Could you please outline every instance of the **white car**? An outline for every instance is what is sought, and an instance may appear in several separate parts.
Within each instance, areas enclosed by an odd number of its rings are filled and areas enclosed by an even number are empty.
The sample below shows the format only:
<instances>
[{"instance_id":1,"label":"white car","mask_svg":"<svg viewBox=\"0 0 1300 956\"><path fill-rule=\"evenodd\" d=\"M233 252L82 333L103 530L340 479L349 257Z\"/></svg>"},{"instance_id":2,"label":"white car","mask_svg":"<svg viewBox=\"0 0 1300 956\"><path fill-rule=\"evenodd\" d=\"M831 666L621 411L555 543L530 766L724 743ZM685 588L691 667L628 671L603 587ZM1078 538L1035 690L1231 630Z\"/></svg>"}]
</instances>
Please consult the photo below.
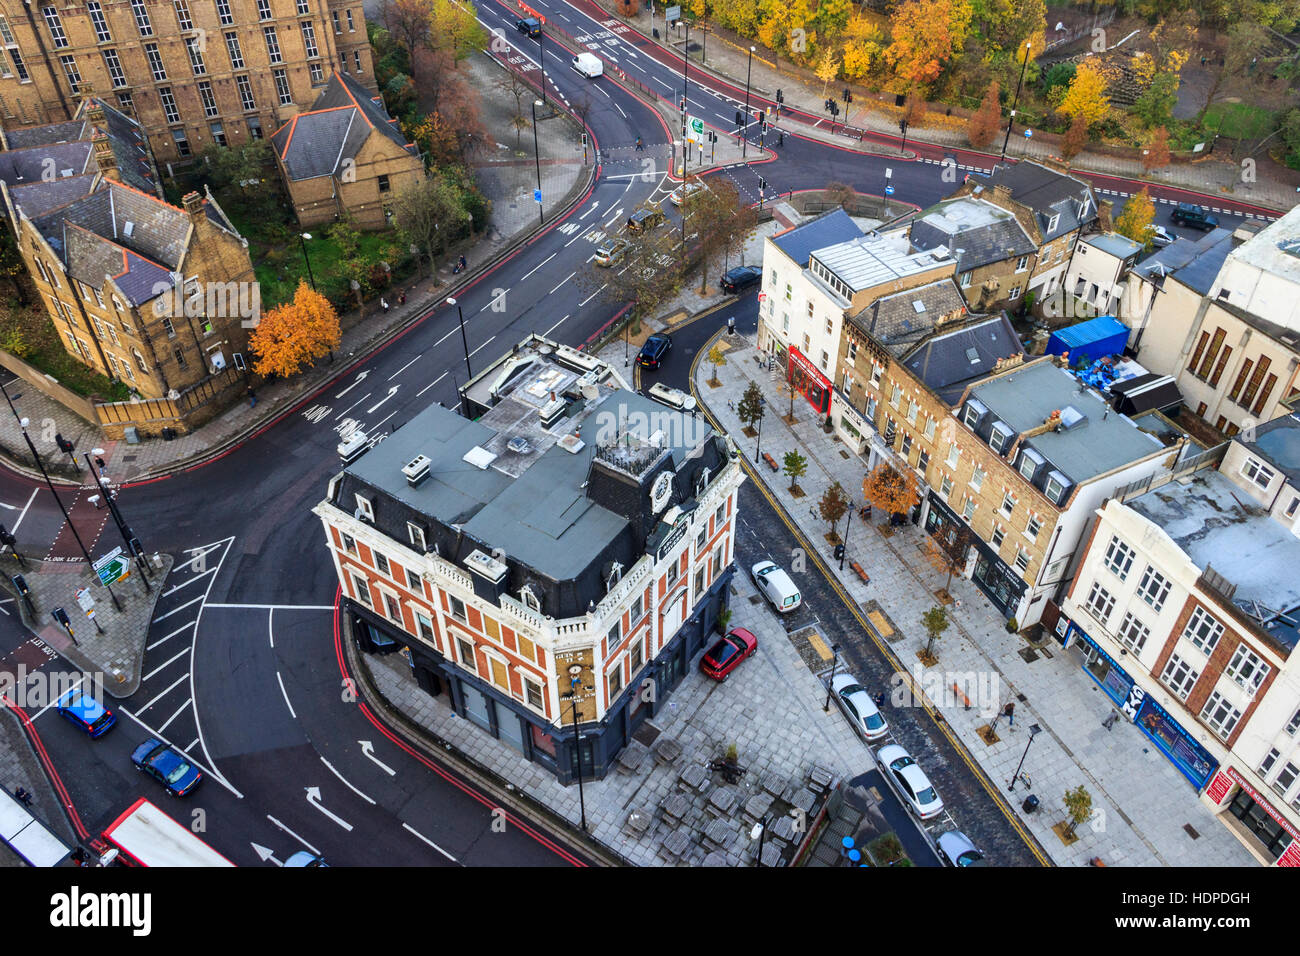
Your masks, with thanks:
<instances>
[{"instance_id":1,"label":"white car","mask_svg":"<svg viewBox=\"0 0 1300 956\"><path fill-rule=\"evenodd\" d=\"M937 838L937 843L940 857L948 865L959 868L988 866L983 854L965 834L956 830L946 832Z\"/></svg>"},{"instance_id":2,"label":"white car","mask_svg":"<svg viewBox=\"0 0 1300 956\"><path fill-rule=\"evenodd\" d=\"M944 805L937 792L925 774L907 751L901 746L890 744L880 748L876 755L881 771L900 794L913 813L921 820L931 819L944 811Z\"/></svg>"},{"instance_id":3,"label":"white car","mask_svg":"<svg viewBox=\"0 0 1300 956\"><path fill-rule=\"evenodd\" d=\"M880 713L868 691L850 674L839 674L834 677L831 685L836 700L855 730L868 741L879 739L888 732L888 725L885 719Z\"/></svg>"},{"instance_id":4,"label":"white car","mask_svg":"<svg viewBox=\"0 0 1300 956\"><path fill-rule=\"evenodd\" d=\"M787 573L772 561L760 561L751 567L751 577L763 595L771 604L775 610L781 613L789 613L801 605L801 594Z\"/></svg>"},{"instance_id":5,"label":"white car","mask_svg":"<svg viewBox=\"0 0 1300 956\"><path fill-rule=\"evenodd\" d=\"M678 187L669 195L669 201L677 206L681 206L683 202L706 188L704 185L698 182L689 182Z\"/></svg>"},{"instance_id":6,"label":"white car","mask_svg":"<svg viewBox=\"0 0 1300 956\"><path fill-rule=\"evenodd\" d=\"M676 388L657 382L649 387L647 394L650 398L672 408L687 412L693 411L696 407L696 398Z\"/></svg>"}]
</instances>

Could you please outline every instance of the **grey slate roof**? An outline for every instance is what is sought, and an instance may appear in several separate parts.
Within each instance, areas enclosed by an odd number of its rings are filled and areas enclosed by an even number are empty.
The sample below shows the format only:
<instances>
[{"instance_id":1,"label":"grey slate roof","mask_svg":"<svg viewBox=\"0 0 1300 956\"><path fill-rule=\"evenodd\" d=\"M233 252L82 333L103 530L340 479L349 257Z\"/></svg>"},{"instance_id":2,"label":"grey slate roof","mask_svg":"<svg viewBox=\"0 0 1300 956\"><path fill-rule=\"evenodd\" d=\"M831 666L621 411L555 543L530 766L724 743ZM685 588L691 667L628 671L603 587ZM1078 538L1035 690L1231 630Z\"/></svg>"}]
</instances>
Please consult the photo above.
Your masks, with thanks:
<instances>
[{"instance_id":1,"label":"grey slate roof","mask_svg":"<svg viewBox=\"0 0 1300 956\"><path fill-rule=\"evenodd\" d=\"M836 208L810 221L795 227L773 238L773 243L802 268L807 267L811 253L816 250L864 236L864 232L842 208Z\"/></svg>"},{"instance_id":2,"label":"grey slate roof","mask_svg":"<svg viewBox=\"0 0 1300 956\"><path fill-rule=\"evenodd\" d=\"M972 392L993 414L1019 434L1043 424L1053 411L1072 406L1086 417L1087 421L1071 429L1058 432L1048 431L1025 441L1076 484L1147 457L1163 447L1156 438L1139 429L1126 417L1110 411L1108 405L1095 391L1083 388L1073 375L1049 361L1040 361L973 387Z\"/></svg>"},{"instance_id":3,"label":"grey slate roof","mask_svg":"<svg viewBox=\"0 0 1300 956\"><path fill-rule=\"evenodd\" d=\"M966 303L950 277L929 284L877 299L855 316L848 318L851 323L883 344L894 355L900 357L932 332L941 319L954 313L966 314Z\"/></svg>"},{"instance_id":4,"label":"grey slate roof","mask_svg":"<svg viewBox=\"0 0 1300 956\"><path fill-rule=\"evenodd\" d=\"M1207 254L1213 249L1218 256L1217 246L1228 241L1218 261L1220 265L1230 249L1232 230L1217 228L1194 240L1179 238L1169 245L1159 250L1136 265L1132 271L1145 280L1162 269L1168 275L1175 275L1199 257ZM1217 265L1214 272L1217 276Z\"/></svg>"},{"instance_id":5,"label":"grey slate roof","mask_svg":"<svg viewBox=\"0 0 1300 956\"><path fill-rule=\"evenodd\" d=\"M1265 459L1278 470L1287 476L1293 484L1300 484L1300 413L1291 413L1277 418L1255 427L1255 441L1246 441L1239 435L1236 439L1258 456Z\"/></svg>"},{"instance_id":6,"label":"grey slate roof","mask_svg":"<svg viewBox=\"0 0 1300 956\"><path fill-rule=\"evenodd\" d=\"M120 174L124 182L142 191L157 195L158 190L143 131L135 121L99 98L93 101L102 109L104 116L102 128L108 138ZM83 149L90 148L94 128L87 115L88 101L82 101L75 120L5 131L5 137L11 151L43 148L43 153L56 157L56 167L60 172L68 166L66 158L72 154L62 149L52 153L51 148L84 144ZM92 149L81 165L76 167L77 174L97 171ZM0 178L12 184L14 180L0 172ZM23 168L24 181L34 178Z\"/></svg>"},{"instance_id":7,"label":"grey slate roof","mask_svg":"<svg viewBox=\"0 0 1300 956\"><path fill-rule=\"evenodd\" d=\"M1035 242L1023 229L1012 213L981 200L963 197L938 203L919 213L912 223L909 235L913 249L930 251L945 246L957 262L957 271L961 273L995 262L1032 253L1037 249Z\"/></svg>"},{"instance_id":8,"label":"grey slate roof","mask_svg":"<svg viewBox=\"0 0 1300 956\"><path fill-rule=\"evenodd\" d=\"M354 158L372 131L378 131L396 144L414 155L418 147L407 142L397 125L389 116L380 100L346 74L335 71L309 111L297 115L273 134L272 142L291 179L296 181L334 174L345 160Z\"/></svg>"},{"instance_id":9,"label":"grey slate roof","mask_svg":"<svg viewBox=\"0 0 1300 956\"><path fill-rule=\"evenodd\" d=\"M123 181L137 189L157 196L159 191L143 130L135 121L97 97L95 101L105 114L105 131L108 136ZM84 134L85 138L90 138L91 131L88 127Z\"/></svg>"},{"instance_id":10,"label":"grey slate roof","mask_svg":"<svg viewBox=\"0 0 1300 956\"><path fill-rule=\"evenodd\" d=\"M905 366L951 406L958 401L968 383L992 373L997 360L1024 352L1024 347L1004 311L996 315L951 331L942 331L928 339L903 360Z\"/></svg>"},{"instance_id":11,"label":"grey slate roof","mask_svg":"<svg viewBox=\"0 0 1300 956\"><path fill-rule=\"evenodd\" d=\"M78 140L83 138L84 124L80 119L51 124L10 130L5 130L5 138L8 149L13 150Z\"/></svg>"},{"instance_id":12,"label":"grey slate roof","mask_svg":"<svg viewBox=\"0 0 1300 956\"><path fill-rule=\"evenodd\" d=\"M1031 161L1022 161L1013 165L997 165L988 176L971 173L971 179L990 188L996 185L1004 185L1010 190L1011 198L1033 209L1045 242L1071 231L1097 218L1097 203L1090 186L1081 180ZM1081 220L1078 214L1080 200L1086 196L1088 200L1088 211ZM1048 232L1047 225L1054 214L1061 215L1056 228Z\"/></svg>"},{"instance_id":13,"label":"grey slate roof","mask_svg":"<svg viewBox=\"0 0 1300 956\"><path fill-rule=\"evenodd\" d=\"M1122 260L1137 254L1143 247L1138 243L1124 236L1114 233L1099 233L1080 240L1114 257Z\"/></svg>"},{"instance_id":14,"label":"grey slate roof","mask_svg":"<svg viewBox=\"0 0 1300 956\"><path fill-rule=\"evenodd\" d=\"M87 140L36 146L0 152L0 179L12 186L22 183L40 181L46 170L52 169L57 176L62 176L65 170L71 169L73 176L96 171L97 167L93 159L91 143Z\"/></svg>"},{"instance_id":15,"label":"grey slate roof","mask_svg":"<svg viewBox=\"0 0 1300 956\"><path fill-rule=\"evenodd\" d=\"M15 207L19 209L29 218L36 218L57 207L67 204L88 194L95 181L95 172L82 175L46 181L38 181L9 187L9 192Z\"/></svg>"}]
</instances>

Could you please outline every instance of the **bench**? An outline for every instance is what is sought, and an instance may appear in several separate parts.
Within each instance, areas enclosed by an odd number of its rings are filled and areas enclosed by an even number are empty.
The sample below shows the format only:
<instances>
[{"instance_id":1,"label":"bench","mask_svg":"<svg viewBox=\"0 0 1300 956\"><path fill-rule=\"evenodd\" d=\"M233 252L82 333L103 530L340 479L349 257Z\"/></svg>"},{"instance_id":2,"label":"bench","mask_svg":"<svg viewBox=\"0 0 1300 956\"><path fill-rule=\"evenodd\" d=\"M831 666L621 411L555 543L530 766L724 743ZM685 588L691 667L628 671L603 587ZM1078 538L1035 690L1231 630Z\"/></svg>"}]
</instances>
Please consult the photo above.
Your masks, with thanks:
<instances>
[{"instance_id":1,"label":"bench","mask_svg":"<svg viewBox=\"0 0 1300 956\"><path fill-rule=\"evenodd\" d=\"M960 698L963 703L965 710L970 710L971 704L967 695L961 691L957 683L955 682L951 685L955 695Z\"/></svg>"},{"instance_id":2,"label":"bench","mask_svg":"<svg viewBox=\"0 0 1300 956\"><path fill-rule=\"evenodd\" d=\"M774 472L780 471L780 467L777 461L768 453L763 453L762 458L772 470Z\"/></svg>"},{"instance_id":3,"label":"bench","mask_svg":"<svg viewBox=\"0 0 1300 956\"><path fill-rule=\"evenodd\" d=\"M870 577L858 562L851 562L850 567L864 583L870 584Z\"/></svg>"}]
</instances>

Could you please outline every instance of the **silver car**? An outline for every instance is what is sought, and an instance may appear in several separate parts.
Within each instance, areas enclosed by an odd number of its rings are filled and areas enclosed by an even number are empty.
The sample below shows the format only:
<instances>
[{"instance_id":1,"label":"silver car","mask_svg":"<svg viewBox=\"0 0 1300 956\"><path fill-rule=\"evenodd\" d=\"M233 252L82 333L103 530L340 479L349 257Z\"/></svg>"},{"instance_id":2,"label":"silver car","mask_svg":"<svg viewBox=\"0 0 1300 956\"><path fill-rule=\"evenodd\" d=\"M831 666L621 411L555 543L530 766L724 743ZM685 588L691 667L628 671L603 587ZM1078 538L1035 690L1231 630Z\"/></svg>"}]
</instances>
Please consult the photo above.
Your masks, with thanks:
<instances>
[{"instance_id":1,"label":"silver car","mask_svg":"<svg viewBox=\"0 0 1300 956\"><path fill-rule=\"evenodd\" d=\"M834 696L841 709L859 734L868 741L874 741L885 735L889 728L885 719L880 713L868 691L850 674L839 674L832 679L832 687Z\"/></svg>"},{"instance_id":2,"label":"silver car","mask_svg":"<svg viewBox=\"0 0 1300 956\"><path fill-rule=\"evenodd\" d=\"M970 867L988 867L983 854L965 834L955 830L946 832L937 838L939 854L945 864L959 868Z\"/></svg>"}]
</instances>

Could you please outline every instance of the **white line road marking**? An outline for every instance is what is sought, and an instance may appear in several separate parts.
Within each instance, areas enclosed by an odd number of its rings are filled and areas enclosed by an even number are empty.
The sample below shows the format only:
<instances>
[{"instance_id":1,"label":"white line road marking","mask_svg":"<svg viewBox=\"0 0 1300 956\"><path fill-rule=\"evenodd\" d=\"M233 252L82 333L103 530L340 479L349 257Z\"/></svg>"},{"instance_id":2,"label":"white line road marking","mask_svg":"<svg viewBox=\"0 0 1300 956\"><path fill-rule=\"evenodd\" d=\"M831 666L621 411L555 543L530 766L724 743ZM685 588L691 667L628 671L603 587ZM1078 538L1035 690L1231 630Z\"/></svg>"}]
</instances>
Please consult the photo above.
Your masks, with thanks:
<instances>
[{"instance_id":1,"label":"white line road marking","mask_svg":"<svg viewBox=\"0 0 1300 956\"><path fill-rule=\"evenodd\" d=\"M23 508L18 518L11 529L9 529L11 533L15 533L22 522L39 489L34 489L26 504Z\"/></svg>"},{"instance_id":2,"label":"white line road marking","mask_svg":"<svg viewBox=\"0 0 1300 956\"><path fill-rule=\"evenodd\" d=\"M346 414L369 398L374 393L368 393L351 406L340 413L335 420L337 421L343 418Z\"/></svg>"},{"instance_id":3,"label":"white line road marking","mask_svg":"<svg viewBox=\"0 0 1300 956\"><path fill-rule=\"evenodd\" d=\"M151 679L163 670L173 662L188 653L188 647L141 678L142 683Z\"/></svg>"},{"instance_id":4,"label":"white line road marking","mask_svg":"<svg viewBox=\"0 0 1300 956\"><path fill-rule=\"evenodd\" d=\"M184 747L184 752L188 754L188 753L193 747L199 743L198 737L194 739L185 749Z\"/></svg>"},{"instance_id":5,"label":"white line road marking","mask_svg":"<svg viewBox=\"0 0 1300 956\"><path fill-rule=\"evenodd\" d=\"M543 334L549 336L551 332L569 318L571 316L567 315L565 316L549 329Z\"/></svg>"},{"instance_id":6,"label":"white line road marking","mask_svg":"<svg viewBox=\"0 0 1300 956\"><path fill-rule=\"evenodd\" d=\"M395 409L389 416L372 426L372 432L378 433L384 424L393 418L398 413Z\"/></svg>"},{"instance_id":7,"label":"white line road marking","mask_svg":"<svg viewBox=\"0 0 1300 956\"><path fill-rule=\"evenodd\" d=\"M211 603L210 603L205 605L205 608L232 609L311 610L333 610L335 605L292 605L270 604Z\"/></svg>"},{"instance_id":8,"label":"white line road marking","mask_svg":"<svg viewBox=\"0 0 1300 956\"><path fill-rule=\"evenodd\" d=\"M167 596L185 587L189 584L200 579L210 573L214 572L216 568L212 568L196 574L184 582L162 593L161 597Z\"/></svg>"},{"instance_id":9,"label":"white line road marking","mask_svg":"<svg viewBox=\"0 0 1300 956\"><path fill-rule=\"evenodd\" d=\"M420 353L409 362L390 376L387 381L391 381L400 374L421 358L423 353Z\"/></svg>"},{"instance_id":10,"label":"white line road marking","mask_svg":"<svg viewBox=\"0 0 1300 956\"><path fill-rule=\"evenodd\" d=\"M367 414L372 414L394 395L401 385L395 385L390 387L386 396L373 406L367 409Z\"/></svg>"},{"instance_id":11,"label":"white line road marking","mask_svg":"<svg viewBox=\"0 0 1300 956\"><path fill-rule=\"evenodd\" d=\"M319 802L321 795L319 787L304 788L307 794L306 798L308 803L350 833L354 829L352 825L323 807Z\"/></svg>"},{"instance_id":12,"label":"white line road marking","mask_svg":"<svg viewBox=\"0 0 1300 956\"><path fill-rule=\"evenodd\" d=\"M164 643L171 638L183 632L193 626L195 622L192 621L187 624L170 633L163 638L146 647L146 651L152 650Z\"/></svg>"},{"instance_id":13,"label":"white line road marking","mask_svg":"<svg viewBox=\"0 0 1300 956\"><path fill-rule=\"evenodd\" d=\"M342 397L363 381L369 375L369 370L363 370L357 377L353 384L349 386L341 392L336 394L336 399Z\"/></svg>"},{"instance_id":14,"label":"white line road marking","mask_svg":"<svg viewBox=\"0 0 1300 956\"><path fill-rule=\"evenodd\" d=\"M294 838L310 851L318 856L321 855L319 850L281 822L274 817L268 814L267 819L276 827Z\"/></svg>"},{"instance_id":15,"label":"white line road marking","mask_svg":"<svg viewBox=\"0 0 1300 956\"><path fill-rule=\"evenodd\" d=\"M625 119L628 118L627 115L619 104L616 101L615 104L616 108Z\"/></svg>"},{"instance_id":16,"label":"white line road marking","mask_svg":"<svg viewBox=\"0 0 1300 956\"><path fill-rule=\"evenodd\" d=\"M439 383L448 373L445 372L419 392L417 393L417 397L422 396L427 391Z\"/></svg>"},{"instance_id":17,"label":"white line road marking","mask_svg":"<svg viewBox=\"0 0 1300 956\"><path fill-rule=\"evenodd\" d=\"M191 699L187 699L173 714L169 719L158 728L159 732L163 732L175 719L191 705L192 701Z\"/></svg>"},{"instance_id":18,"label":"white line road marking","mask_svg":"<svg viewBox=\"0 0 1300 956\"><path fill-rule=\"evenodd\" d=\"M279 671L277 669L277 680L292 718L296 720L296 713L292 705L286 689L283 683L282 677Z\"/></svg>"},{"instance_id":19,"label":"white line road marking","mask_svg":"<svg viewBox=\"0 0 1300 956\"><path fill-rule=\"evenodd\" d=\"M43 707L37 712L31 716L31 720L35 720L52 707L57 706L58 701L54 700ZM85 677L80 677L68 690L74 690L81 686L85 681Z\"/></svg>"},{"instance_id":20,"label":"white line road marking","mask_svg":"<svg viewBox=\"0 0 1300 956\"><path fill-rule=\"evenodd\" d=\"M523 276L521 280L526 279L532 275L553 258L555 257L556 253L553 253L536 266L529 272Z\"/></svg>"},{"instance_id":21,"label":"white line road marking","mask_svg":"<svg viewBox=\"0 0 1300 956\"><path fill-rule=\"evenodd\" d=\"M605 283L595 292L586 299L580 302L580 307L585 306L590 301L602 292L607 287L607 283Z\"/></svg>"},{"instance_id":22,"label":"white line road marking","mask_svg":"<svg viewBox=\"0 0 1300 956\"><path fill-rule=\"evenodd\" d=\"M404 822L402 825L406 830L453 862L460 863L456 858L417 831L408 824Z\"/></svg>"},{"instance_id":23,"label":"white line road marking","mask_svg":"<svg viewBox=\"0 0 1300 956\"><path fill-rule=\"evenodd\" d=\"M154 623L165 619L181 611L190 606L203 600L203 596L200 596L173 610L154 619Z\"/></svg>"},{"instance_id":24,"label":"white line road marking","mask_svg":"<svg viewBox=\"0 0 1300 956\"><path fill-rule=\"evenodd\" d=\"M657 77L652 77L652 79L660 85L667 89L671 92L673 88L669 86Z\"/></svg>"},{"instance_id":25,"label":"white line road marking","mask_svg":"<svg viewBox=\"0 0 1300 956\"><path fill-rule=\"evenodd\" d=\"M620 218L624 210L621 206L615 213L612 218L607 221L603 224L605 229L608 229L611 224ZM631 184L629 181L629 187Z\"/></svg>"},{"instance_id":26,"label":"white line road marking","mask_svg":"<svg viewBox=\"0 0 1300 956\"><path fill-rule=\"evenodd\" d=\"M472 357L489 344L494 340L496 336L494 335L487 340L478 347L471 352L470 353L470 357Z\"/></svg>"},{"instance_id":27,"label":"white line road marking","mask_svg":"<svg viewBox=\"0 0 1300 956\"><path fill-rule=\"evenodd\" d=\"M158 701L169 693L173 689L181 684L189 677L189 673L187 672L178 679L163 691L156 696L138 712L143 713L152 707Z\"/></svg>"},{"instance_id":28,"label":"white line road marking","mask_svg":"<svg viewBox=\"0 0 1300 956\"><path fill-rule=\"evenodd\" d=\"M580 215L579 220L584 219L596 211L600 204L600 201L594 201L584 214Z\"/></svg>"},{"instance_id":29,"label":"white line road marking","mask_svg":"<svg viewBox=\"0 0 1300 956\"><path fill-rule=\"evenodd\" d=\"M372 742L367 740L359 740L362 752L365 756L384 770L391 776L396 776L396 771L385 764L374 755Z\"/></svg>"},{"instance_id":30,"label":"white line road marking","mask_svg":"<svg viewBox=\"0 0 1300 956\"><path fill-rule=\"evenodd\" d=\"M561 287L570 279L576 274L576 270L571 273L555 287L551 290L549 294L553 294Z\"/></svg>"},{"instance_id":31,"label":"white line road marking","mask_svg":"<svg viewBox=\"0 0 1300 956\"><path fill-rule=\"evenodd\" d=\"M376 801L354 786L342 776L340 772L322 756L319 756L322 762L335 776L355 793L362 798L374 806Z\"/></svg>"},{"instance_id":32,"label":"white line road marking","mask_svg":"<svg viewBox=\"0 0 1300 956\"><path fill-rule=\"evenodd\" d=\"M156 731L131 711L124 707L119 705L117 709L119 713L123 714L129 717L142 727L150 736L158 738L170 746L175 748L175 744L161 733ZM191 761L230 792L238 799L244 799L243 794L236 789L219 774L212 769L191 756Z\"/></svg>"},{"instance_id":33,"label":"white line road marking","mask_svg":"<svg viewBox=\"0 0 1300 956\"><path fill-rule=\"evenodd\" d=\"M612 98L608 92L601 85L597 85L595 88L601 93L612 100ZM617 61L612 57L608 57L609 59Z\"/></svg>"}]
</instances>

